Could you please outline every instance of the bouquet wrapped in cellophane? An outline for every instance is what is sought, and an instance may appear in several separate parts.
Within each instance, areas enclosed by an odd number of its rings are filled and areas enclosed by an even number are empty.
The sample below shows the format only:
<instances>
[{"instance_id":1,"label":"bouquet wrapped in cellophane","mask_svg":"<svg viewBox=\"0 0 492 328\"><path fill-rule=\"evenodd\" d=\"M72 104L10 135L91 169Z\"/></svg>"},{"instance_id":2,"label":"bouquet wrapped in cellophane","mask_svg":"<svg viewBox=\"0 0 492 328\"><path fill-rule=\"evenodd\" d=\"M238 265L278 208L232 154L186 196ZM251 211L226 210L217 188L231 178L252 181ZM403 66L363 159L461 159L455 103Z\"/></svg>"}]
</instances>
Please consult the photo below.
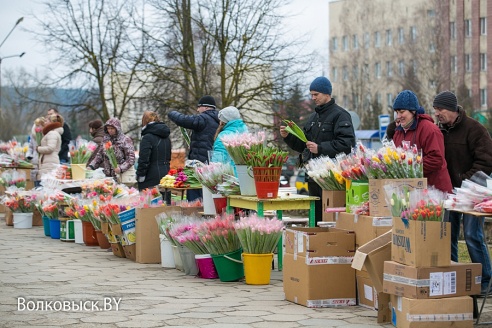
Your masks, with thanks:
<instances>
[{"instance_id":1,"label":"bouquet wrapped in cellophane","mask_svg":"<svg viewBox=\"0 0 492 328\"><path fill-rule=\"evenodd\" d=\"M255 254L267 254L272 253L281 237L284 226L282 221L275 218L269 219L259 217L255 214L242 218L234 224L238 236L244 253Z\"/></svg>"},{"instance_id":2,"label":"bouquet wrapped in cellophane","mask_svg":"<svg viewBox=\"0 0 492 328\"><path fill-rule=\"evenodd\" d=\"M447 195L447 193L437 189L432 186L426 189L415 189L409 192L409 202L408 209L402 212L402 217L409 220L428 221L442 221L444 217L444 209L443 205Z\"/></svg>"},{"instance_id":3,"label":"bouquet wrapped in cellophane","mask_svg":"<svg viewBox=\"0 0 492 328\"><path fill-rule=\"evenodd\" d=\"M222 214L222 216L218 215L214 219L205 221L198 227L198 235L207 249L209 254L220 255L236 251L242 247L235 229L234 224L235 220L234 215L228 214Z\"/></svg>"},{"instance_id":4,"label":"bouquet wrapped in cellophane","mask_svg":"<svg viewBox=\"0 0 492 328\"><path fill-rule=\"evenodd\" d=\"M316 158L310 159L308 163L304 165L307 171L307 173L322 189L327 190L345 190L346 186L345 183L345 179L340 173L340 168L334 160L327 156L321 156Z\"/></svg>"},{"instance_id":5,"label":"bouquet wrapped in cellophane","mask_svg":"<svg viewBox=\"0 0 492 328\"><path fill-rule=\"evenodd\" d=\"M208 189L214 194L220 193L217 188L219 184L224 182L224 176L229 175L234 176L234 171L231 165L228 163L213 162L207 165L197 166L195 169L195 176L200 183Z\"/></svg>"},{"instance_id":6,"label":"bouquet wrapped in cellophane","mask_svg":"<svg viewBox=\"0 0 492 328\"><path fill-rule=\"evenodd\" d=\"M236 165L246 165L247 153L253 151L257 151L263 147L266 139L264 130L257 133L250 133L248 132L244 133L230 134L224 136L220 138L229 155L232 159Z\"/></svg>"}]
</instances>

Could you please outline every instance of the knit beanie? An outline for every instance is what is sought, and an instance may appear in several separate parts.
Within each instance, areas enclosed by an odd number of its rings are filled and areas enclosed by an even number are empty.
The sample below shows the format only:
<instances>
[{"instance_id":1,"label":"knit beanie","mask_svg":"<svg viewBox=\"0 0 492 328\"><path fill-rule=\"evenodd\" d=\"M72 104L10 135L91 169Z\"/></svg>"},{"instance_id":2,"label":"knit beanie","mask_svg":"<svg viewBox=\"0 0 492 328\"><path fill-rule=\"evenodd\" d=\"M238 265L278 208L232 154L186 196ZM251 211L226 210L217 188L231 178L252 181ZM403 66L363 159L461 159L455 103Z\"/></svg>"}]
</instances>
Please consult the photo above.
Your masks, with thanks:
<instances>
[{"instance_id":1,"label":"knit beanie","mask_svg":"<svg viewBox=\"0 0 492 328\"><path fill-rule=\"evenodd\" d=\"M225 123L227 123L230 121L236 120L241 118L240 115L239 111L236 107L230 106L219 111L218 116L219 120L220 120Z\"/></svg>"},{"instance_id":2,"label":"knit beanie","mask_svg":"<svg viewBox=\"0 0 492 328\"><path fill-rule=\"evenodd\" d=\"M325 94L331 95L332 93L332 85L330 81L325 77L318 77L311 83L310 87L310 91L316 91Z\"/></svg>"},{"instance_id":3,"label":"knit beanie","mask_svg":"<svg viewBox=\"0 0 492 328\"><path fill-rule=\"evenodd\" d=\"M450 111L454 111L454 112L458 110L457 105L457 99L454 93L453 93L449 91L443 91L436 96L433 102L433 107L435 108L439 108L446 109Z\"/></svg>"},{"instance_id":4,"label":"knit beanie","mask_svg":"<svg viewBox=\"0 0 492 328\"><path fill-rule=\"evenodd\" d=\"M206 96L201 97L198 103L198 107L203 106L205 107L216 108L216 104L215 100L212 96L208 95L204 95Z\"/></svg>"},{"instance_id":5,"label":"knit beanie","mask_svg":"<svg viewBox=\"0 0 492 328\"><path fill-rule=\"evenodd\" d=\"M414 111L418 112L420 110L420 106L416 94L409 90L404 90L398 94L394 102L393 107L394 110L405 110Z\"/></svg>"}]
</instances>

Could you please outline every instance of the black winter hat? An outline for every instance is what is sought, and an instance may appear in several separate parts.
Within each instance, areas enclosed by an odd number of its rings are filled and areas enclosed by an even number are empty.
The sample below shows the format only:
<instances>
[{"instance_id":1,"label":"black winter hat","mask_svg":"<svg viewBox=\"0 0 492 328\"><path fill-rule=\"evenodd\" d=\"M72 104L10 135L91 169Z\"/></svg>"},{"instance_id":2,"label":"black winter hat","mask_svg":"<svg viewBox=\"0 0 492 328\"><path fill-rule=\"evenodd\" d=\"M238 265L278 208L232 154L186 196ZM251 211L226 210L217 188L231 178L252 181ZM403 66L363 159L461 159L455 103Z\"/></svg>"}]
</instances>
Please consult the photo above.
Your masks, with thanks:
<instances>
[{"instance_id":1,"label":"black winter hat","mask_svg":"<svg viewBox=\"0 0 492 328\"><path fill-rule=\"evenodd\" d=\"M433 107L435 108L439 108L446 109L450 111L454 111L454 112L458 110L457 103L457 99L454 93L453 93L449 91L443 91L436 96L433 102Z\"/></svg>"},{"instance_id":2,"label":"black winter hat","mask_svg":"<svg viewBox=\"0 0 492 328\"><path fill-rule=\"evenodd\" d=\"M202 106L214 108L214 109L216 108L216 104L215 100L212 96L208 95L204 95L206 96L201 97L198 103L198 107Z\"/></svg>"}]
</instances>

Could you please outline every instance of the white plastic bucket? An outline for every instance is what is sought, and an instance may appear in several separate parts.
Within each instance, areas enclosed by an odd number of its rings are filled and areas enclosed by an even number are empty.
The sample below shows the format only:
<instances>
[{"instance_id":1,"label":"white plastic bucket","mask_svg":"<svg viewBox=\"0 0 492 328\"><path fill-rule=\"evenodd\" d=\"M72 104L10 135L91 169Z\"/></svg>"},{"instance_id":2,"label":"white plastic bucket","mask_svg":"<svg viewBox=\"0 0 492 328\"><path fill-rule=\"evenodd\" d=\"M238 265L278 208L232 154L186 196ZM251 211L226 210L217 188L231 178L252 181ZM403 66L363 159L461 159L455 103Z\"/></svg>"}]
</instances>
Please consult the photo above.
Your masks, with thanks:
<instances>
[{"instance_id":1,"label":"white plastic bucket","mask_svg":"<svg viewBox=\"0 0 492 328\"><path fill-rule=\"evenodd\" d=\"M172 245L172 249L175 265L175 267L177 270L184 271L183 263L181 259L181 257L178 246Z\"/></svg>"},{"instance_id":2,"label":"white plastic bucket","mask_svg":"<svg viewBox=\"0 0 492 328\"><path fill-rule=\"evenodd\" d=\"M207 215L216 215L215 205L213 200L212 193L209 189L203 186L202 188L203 194L203 200L204 214Z\"/></svg>"},{"instance_id":3,"label":"white plastic bucket","mask_svg":"<svg viewBox=\"0 0 492 328\"><path fill-rule=\"evenodd\" d=\"M83 232L82 221L80 220L74 220L74 229L75 239L75 243L80 244L84 244L83 237Z\"/></svg>"},{"instance_id":4,"label":"white plastic bucket","mask_svg":"<svg viewBox=\"0 0 492 328\"><path fill-rule=\"evenodd\" d=\"M173 251L171 242L170 242L164 234L160 234L161 256L161 264L163 268L174 268L176 267L174 259Z\"/></svg>"},{"instance_id":5,"label":"white plastic bucket","mask_svg":"<svg viewBox=\"0 0 492 328\"><path fill-rule=\"evenodd\" d=\"M33 218L33 214L32 212L28 213L15 213L14 211L13 216L13 224L14 228L18 228L23 229L32 228Z\"/></svg>"},{"instance_id":6,"label":"white plastic bucket","mask_svg":"<svg viewBox=\"0 0 492 328\"><path fill-rule=\"evenodd\" d=\"M252 169L246 165L236 165L236 171L239 182L240 189L241 195L253 196L257 195L256 190L255 182L254 181Z\"/></svg>"}]
</instances>

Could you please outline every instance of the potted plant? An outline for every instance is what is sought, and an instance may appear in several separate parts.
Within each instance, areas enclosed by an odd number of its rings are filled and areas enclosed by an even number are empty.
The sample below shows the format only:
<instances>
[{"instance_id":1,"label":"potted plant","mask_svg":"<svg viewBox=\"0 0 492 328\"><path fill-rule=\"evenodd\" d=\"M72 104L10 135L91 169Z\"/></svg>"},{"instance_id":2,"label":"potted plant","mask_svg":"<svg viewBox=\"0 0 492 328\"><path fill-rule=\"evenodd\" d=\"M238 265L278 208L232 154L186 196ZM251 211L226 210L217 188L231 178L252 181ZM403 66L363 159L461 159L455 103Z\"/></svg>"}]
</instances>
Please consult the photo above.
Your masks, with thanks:
<instances>
[{"instance_id":1,"label":"potted plant","mask_svg":"<svg viewBox=\"0 0 492 328\"><path fill-rule=\"evenodd\" d=\"M243 261L246 283L249 284L261 285L270 283L271 263L273 259L273 252L281 237L284 226L281 220L261 218L254 214L253 215L242 218L234 224L235 229L243 249Z\"/></svg>"}]
</instances>

